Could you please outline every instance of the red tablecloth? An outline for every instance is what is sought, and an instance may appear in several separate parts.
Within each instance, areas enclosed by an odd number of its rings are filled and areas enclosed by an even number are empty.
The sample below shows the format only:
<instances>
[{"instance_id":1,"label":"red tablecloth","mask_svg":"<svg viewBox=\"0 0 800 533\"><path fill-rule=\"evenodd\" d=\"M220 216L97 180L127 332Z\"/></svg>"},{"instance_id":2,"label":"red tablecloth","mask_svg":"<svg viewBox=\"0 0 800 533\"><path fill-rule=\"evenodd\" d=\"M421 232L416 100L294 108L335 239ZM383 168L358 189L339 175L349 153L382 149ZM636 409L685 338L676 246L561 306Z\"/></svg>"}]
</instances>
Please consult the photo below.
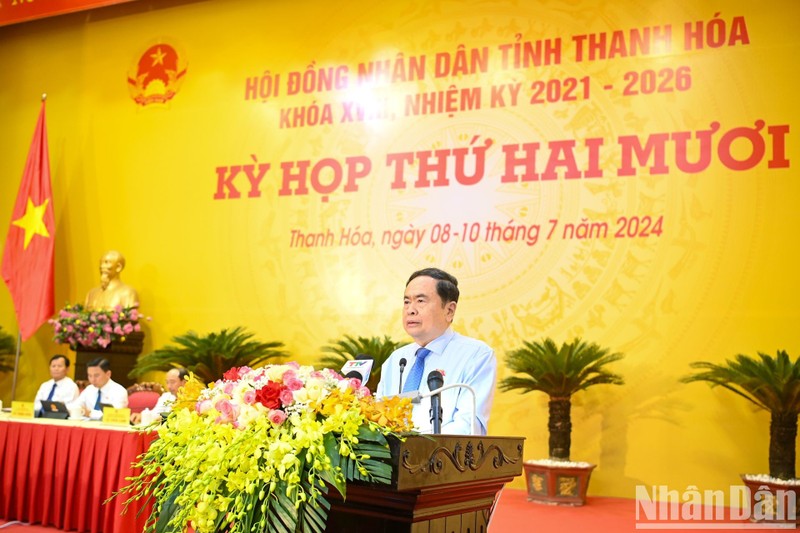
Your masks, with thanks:
<instances>
[{"instance_id":1,"label":"red tablecloth","mask_svg":"<svg viewBox=\"0 0 800 533\"><path fill-rule=\"evenodd\" d=\"M137 515L145 504L142 500L131 504L123 516L122 511L126 497L119 497L106 504L102 504L114 492L127 483L125 478L133 474L131 463L144 452L155 437L153 433L144 433L103 427L96 423L73 424L67 421L13 420L0 420L0 518L52 526L63 530L94 533L130 533L141 532L150 510L149 505L137 519Z\"/></svg>"}]
</instances>

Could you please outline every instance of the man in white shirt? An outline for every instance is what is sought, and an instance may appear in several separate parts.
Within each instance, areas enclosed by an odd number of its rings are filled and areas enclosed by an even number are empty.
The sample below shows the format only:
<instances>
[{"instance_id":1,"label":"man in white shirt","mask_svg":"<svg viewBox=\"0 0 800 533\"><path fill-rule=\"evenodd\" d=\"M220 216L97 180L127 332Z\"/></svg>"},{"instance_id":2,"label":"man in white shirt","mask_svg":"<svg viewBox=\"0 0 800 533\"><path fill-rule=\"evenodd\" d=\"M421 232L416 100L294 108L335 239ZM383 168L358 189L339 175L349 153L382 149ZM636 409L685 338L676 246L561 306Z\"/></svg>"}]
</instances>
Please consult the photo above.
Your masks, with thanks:
<instances>
[{"instance_id":1,"label":"man in white shirt","mask_svg":"<svg viewBox=\"0 0 800 533\"><path fill-rule=\"evenodd\" d=\"M128 396L125 388L111 379L111 372L108 360L101 358L91 360L87 364L87 377L90 383L81 393L76 401L68 406L70 409L81 406L84 416L94 420L103 419L102 404L110 405L116 408L125 408L128 404Z\"/></svg>"},{"instance_id":2,"label":"man in white shirt","mask_svg":"<svg viewBox=\"0 0 800 533\"><path fill-rule=\"evenodd\" d=\"M152 412L159 414L166 413L172 409L172 405L177 399L176 395L179 389L185 384L189 374L187 370L182 368L173 368L166 373L166 383L168 391L162 394Z\"/></svg>"},{"instance_id":3,"label":"man in white shirt","mask_svg":"<svg viewBox=\"0 0 800 533\"><path fill-rule=\"evenodd\" d=\"M79 396L79 389L73 380L66 375L70 364L69 359L63 355L59 354L54 356L50 359L49 368L51 378L43 383L38 390L34 400L34 411L38 417L41 413L43 400L58 401L67 404L72 402Z\"/></svg>"},{"instance_id":4,"label":"man in white shirt","mask_svg":"<svg viewBox=\"0 0 800 533\"><path fill-rule=\"evenodd\" d=\"M460 335L451 329L460 293L457 278L437 268L426 268L412 274L407 283L404 297L403 318L404 329L416 342L397 349L382 365L381 379L376 392L378 398L417 390L422 394L430 392L426 379L433 370L440 370L444 376L444 384L465 384L475 391L475 408L471 391L463 387L449 389L441 393L442 421L441 434L486 434L496 381L497 363L493 350L481 341ZM412 418L416 430L425 433L432 433L430 399L424 399L413 407ZM405 378L400 369L404 360Z\"/></svg>"},{"instance_id":5,"label":"man in white shirt","mask_svg":"<svg viewBox=\"0 0 800 533\"><path fill-rule=\"evenodd\" d=\"M173 404L177 398L176 396L179 389L184 385L189 374L187 370L182 368L173 368L167 372L166 379L167 391L160 396L155 406L149 413L155 415L159 415L170 412ZM138 425L142 420L142 413L131 413L131 422Z\"/></svg>"}]
</instances>

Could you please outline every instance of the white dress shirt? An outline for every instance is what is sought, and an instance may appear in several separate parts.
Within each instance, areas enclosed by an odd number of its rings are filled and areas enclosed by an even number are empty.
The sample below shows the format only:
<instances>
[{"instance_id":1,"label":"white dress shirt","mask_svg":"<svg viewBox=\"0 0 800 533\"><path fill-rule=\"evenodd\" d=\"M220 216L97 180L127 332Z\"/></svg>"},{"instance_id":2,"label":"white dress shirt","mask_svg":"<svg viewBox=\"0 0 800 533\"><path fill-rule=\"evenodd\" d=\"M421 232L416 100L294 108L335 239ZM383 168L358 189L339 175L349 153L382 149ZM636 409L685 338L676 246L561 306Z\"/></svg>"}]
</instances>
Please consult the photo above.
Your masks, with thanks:
<instances>
[{"instance_id":1,"label":"white dress shirt","mask_svg":"<svg viewBox=\"0 0 800 533\"><path fill-rule=\"evenodd\" d=\"M116 408L123 408L128 406L128 396L127 391L124 387L110 379L100 390L101 394L101 403L111 405ZM85 407L91 411L89 419L98 420L102 419L103 414L101 410L94 410L98 394L98 388L93 385L88 385L80 394L77 400L68 406L69 408L78 407Z\"/></svg>"},{"instance_id":2,"label":"white dress shirt","mask_svg":"<svg viewBox=\"0 0 800 533\"><path fill-rule=\"evenodd\" d=\"M79 393L78 387L72 379L68 377L64 377L56 383L53 379L49 379L40 386L36 394L34 402L34 412L37 413L41 410L42 406L41 402L48 399L54 383L56 384L56 388L51 399L53 401L64 402L66 405L72 402L78 397Z\"/></svg>"},{"instance_id":3,"label":"white dress shirt","mask_svg":"<svg viewBox=\"0 0 800 533\"><path fill-rule=\"evenodd\" d=\"M159 398L156 405L151 411L151 413L160 414L166 413L170 412L172 408L172 404L176 401L176 396L168 391L162 394Z\"/></svg>"},{"instance_id":4,"label":"white dress shirt","mask_svg":"<svg viewBox=\"0 0 800 533\"><path fill-rule=\"evenodd\" d=\"M495 386L497 370L497 362L493 350L482 341L463 336L449 329L425 347L432 352L425 358L423 376L419 389L421 393L428 393L427 376L432 370L441 370L444 375L444 385L460 383L470 386L476 393L476 434L486 435ZM473 414L472 395L466 388L453 388L441 392L442 421L441 434L473 434L472 418ZM376 392L376 398L397 395L401 387L399 365L400 359L405 358L407 362L403 376L404 380L408 376L416 358L415 353L421 347L413 342L396 350L382 365L381 379ZM416 430L422 433L431 433L430 399L426 398L413 406L412 417Z\"/></svg>"}]
</instances>

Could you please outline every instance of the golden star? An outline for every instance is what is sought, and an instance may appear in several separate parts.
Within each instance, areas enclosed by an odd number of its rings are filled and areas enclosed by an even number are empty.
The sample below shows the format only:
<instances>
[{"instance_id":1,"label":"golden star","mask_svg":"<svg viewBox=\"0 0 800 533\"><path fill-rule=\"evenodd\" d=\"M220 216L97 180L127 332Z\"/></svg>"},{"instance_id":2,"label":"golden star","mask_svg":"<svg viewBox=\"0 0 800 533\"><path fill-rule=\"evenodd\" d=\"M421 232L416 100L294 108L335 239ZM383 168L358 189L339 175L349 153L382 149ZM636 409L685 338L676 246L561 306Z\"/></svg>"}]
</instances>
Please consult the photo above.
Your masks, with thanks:
<instances>
[{"instance_id":1,"label":"golden star","mask_svg":"<svg viewBox=\"0 0 800 533\"><path fill-rule=\"evenodd\" d=\"M46 238L50 236L43 219L49 200L45 199L41 205L35 206L29 197L27 204L26 212L22 217L12 222L12 224L25 230L24 250L27 248L34 235L38 234Z\"/></svg>"},{"instance_id":2,"label":"golden star","mask_svg":"<svg viewBox=\"0 0 800 533\"><path fill-rule=\"evenodd\" d=\"M161 51L160 47L149 57L153 58L153 61L152 66L159 65L159 64L163 65L163 61L166 55Z\"/></svg>"}]
</instances>

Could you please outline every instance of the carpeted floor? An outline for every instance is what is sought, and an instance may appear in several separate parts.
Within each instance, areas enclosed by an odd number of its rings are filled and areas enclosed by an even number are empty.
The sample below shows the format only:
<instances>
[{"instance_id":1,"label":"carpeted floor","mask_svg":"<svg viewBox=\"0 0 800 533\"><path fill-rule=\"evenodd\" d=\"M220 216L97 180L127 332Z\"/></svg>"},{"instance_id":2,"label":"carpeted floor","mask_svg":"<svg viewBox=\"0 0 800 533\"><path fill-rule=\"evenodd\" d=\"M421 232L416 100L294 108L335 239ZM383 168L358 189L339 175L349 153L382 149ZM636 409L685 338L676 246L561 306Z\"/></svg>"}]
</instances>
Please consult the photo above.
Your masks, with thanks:
<instances>
[{"instance_id":1,"label":"carpeted floor","mask_svg":"<svg viewBox=\"0 0 800 533\"><path fill-rule=\"evenodd\" d=\"M708 520L703 523L677 520L667 521L648 520L645 512L640 508L640 518L637 523L637 501L633 499L602 497L589 497L587 505L579 507L554 506L529 502L525 491L505 489L502 493L488 529L488 533L525 533L529 532L556 533L629 533L648 530L675 531L712 531L727 533L740 532L744 530L777 531L795 530L794 524L758 524L743 520L730 519L730 509L724 508L718 509L703 507L704 516L721 517L714 521Z\"/></svg>"},{"instance_id":2,"label":"carpeted floor","mask_svg":"<svg viewBox=\"0 0 800 533\"><path fill-rule=\"evenodd\" d=\"M513 489L505 489L501 495L488 529L489 533L626 533L650 529L692 531L739 532L748 529L768 530L767 527L740 521L730 528L718 527L722 524L710 524L705 527L695 528L689 523L655 524L639 523L637 529L636 512L636 500L630 499L599 497L590 497L587 505L580 507L551 506L528 502L525 491ZM31 525L6 524L0 520L0 533L56 533L57 529ZM136 532L110 532L114 533L138 533ZM768 529L777 530L776 525Z\"/></svg>"},{"instance_id":3,"label":"carpeted floor","mask_svg":"<svg viewBox=\"0 0 800 533\"><path fill-rule=\"evenodd\" d=\"M579 507L557 506L529 502L525 491L506 489L502 492L489 526L488 533L515 533L519 532L566 533L622 533L634 530L635 507L634 500L615 498L590 498L587 505Z\"/></svg>"}]
</instances>

